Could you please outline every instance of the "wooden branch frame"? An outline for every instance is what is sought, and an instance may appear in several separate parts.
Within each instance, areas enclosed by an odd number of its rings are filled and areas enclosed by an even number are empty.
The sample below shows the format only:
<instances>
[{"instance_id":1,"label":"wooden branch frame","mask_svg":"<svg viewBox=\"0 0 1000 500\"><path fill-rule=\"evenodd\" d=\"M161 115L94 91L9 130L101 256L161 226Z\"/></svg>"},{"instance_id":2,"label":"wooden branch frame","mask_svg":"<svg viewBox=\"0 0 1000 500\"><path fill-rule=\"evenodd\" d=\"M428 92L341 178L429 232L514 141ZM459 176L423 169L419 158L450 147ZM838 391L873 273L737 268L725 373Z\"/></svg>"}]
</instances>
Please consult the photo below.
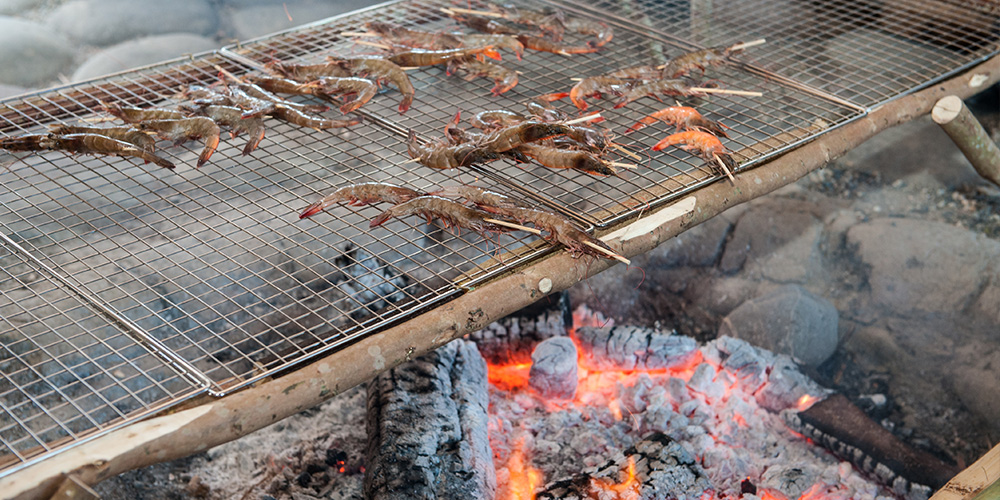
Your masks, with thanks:
<instances>
[{"instance_id":1,"label":"wooden branch frame","mask_svg":"<svg viewBox=\"0 0 1000 500\"><path fill-rule=\"evenodd\" d=\"M413 319L361 339L348 347L280 377L216 400L201 397L200 404L130 425L75 447L0 479L0 490L5 497L21 499L50 499L67 475L74 474L87 484L95 484L125 471L197 453L245 435L318 404L376 376L380 372L418 356L514 312L549 294L567 289L582 280L616 264L604 258L585 265L565 252L555 252L546 258L509 273ZM1000 80L1000 56L996 56L960 75L919 92L891 101L861 118L785 154L764 165L741 173L733 183L716 182L697 192L697 208L628 240L612 239L609 245L623 256L636 256L736 205L755 199L793 182L850 151L883 130L927 114L938 99L952 93L962 98L974 95ZM971 76L982 75L976 78L977 86L970 85Z\"/></svg>"}]
</instances>

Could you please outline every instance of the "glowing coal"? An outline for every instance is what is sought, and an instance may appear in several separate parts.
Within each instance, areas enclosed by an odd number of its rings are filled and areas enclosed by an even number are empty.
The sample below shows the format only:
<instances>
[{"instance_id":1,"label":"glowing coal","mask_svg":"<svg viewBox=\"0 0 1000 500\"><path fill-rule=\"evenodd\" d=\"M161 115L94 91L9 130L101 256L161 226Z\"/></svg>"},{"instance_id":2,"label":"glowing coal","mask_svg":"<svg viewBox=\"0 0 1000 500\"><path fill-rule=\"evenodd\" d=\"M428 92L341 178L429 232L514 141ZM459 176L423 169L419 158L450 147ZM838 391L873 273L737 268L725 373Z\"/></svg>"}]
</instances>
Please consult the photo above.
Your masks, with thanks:
<instances>
[{"instance_id":1,"label":"glowing coal","mask_svg":"<svg viewBox=\"0 0 1000 500\"><path fill-rule=\"evenodd\" d=\"M524 498L525 483L523 471L532 470L531 489L539 494L561 484L576 484L575 498L668 498L699 500L703 498L809 500L894 498L890 493L786 426L784 414L800 412L829 393L800 373L791 359L755 348L743 341L724 337L699 347L691 340L661 331L630 327L593 327L574 330L572 337L580 352L576 397L563 401L540 395L527 384L528 366L516 373L525 378L520 383L509 369L491 366L490 440L497 470L497 499ZM637 468L633 457L631 474L624 450L632 449L661 434L691 458L690 477L704 477L700 483L682 482L669 469L645 468L638 482L658 484L654 489L621 485ZM506 370L503 384L495 382L494 370Z\"/></svg>"}]
</instances>

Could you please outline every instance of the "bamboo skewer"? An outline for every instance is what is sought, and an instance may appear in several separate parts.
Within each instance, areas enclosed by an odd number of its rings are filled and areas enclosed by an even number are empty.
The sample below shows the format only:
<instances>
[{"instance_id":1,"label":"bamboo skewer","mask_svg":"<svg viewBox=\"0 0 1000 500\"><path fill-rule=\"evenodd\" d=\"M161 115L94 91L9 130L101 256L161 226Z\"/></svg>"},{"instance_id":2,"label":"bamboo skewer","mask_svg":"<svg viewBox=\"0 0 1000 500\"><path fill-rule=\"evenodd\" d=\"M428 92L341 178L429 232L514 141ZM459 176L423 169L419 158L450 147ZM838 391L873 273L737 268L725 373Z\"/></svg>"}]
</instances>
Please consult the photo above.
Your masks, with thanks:
<instances>
[{"instance_id":1,"label":"bamboo skewer","mask_svg":"<svg viewBox=\"0 0 1000 500\"><path fill-rule=\"evenodd\" d=\"M630 151L619 145L614 143L610 143L611 147L619 151L623 154L627 155L631 157L637 161L641 161L642 157L637 154Z\"/></svg>"},{"instance_id":2,"label":"bamboo skewer","mask_svg":"<svg viewBox=\"0 0 1000 500\"><path fill-rule=\"evenodd\" d=\"M341 36L350 37L379 37L380 35L376 33L372 32L355 32L345 31L340 33Z\"/></svg>"},{"instance_id":3,"label":"bamboo skewer","mask_svg":"<svg viewBox=\"0 0 1000 500\"><path fill-rule=\"evenodd\" d=\"M586 116L570 120L563 122L563 125L571 125L579 123L587 122L595 120L601 117L601 113L597 112Z\"/></svg>"},{"instance_id":4,"label":"bamboo skewer","mask_svg":"<svg viewBox=\"0 0 1000 500\"><path fill-rule=\"evenodd\" d=\"M609 162L608 164L612 166L624 168L629 169L634 169L638 168L638 166L633 164L628 163L614 162Z\"/></svg>"},{"instance_id":5,"label":"bamboo skewer","mask_svg":"<svg viewBox=\"0 0 1000 500\"><path fill-rule=\"evenodd\" d=\"M631 264L630 260L614 252L600 246L592 242L584 241L583 243L588 246L606 255L627 265Z\"/></svg>"},{"instance_id":6,"label":"bamboo skewer","mask_svg":"<svg viewBox=\"0 0 1000 500\"><path fill-rule=\"evenodd\" d=\"M370 46L378 48L385 50L389 50L392 48L383 44L372 42L365 41L361 40L354 40L353 44L354 43L360 45Z\"/></svg>"},{"instance_id":7,"label":"bamboo skewer","mask_svg":"<svg viewBox=\"0 0 1000 500\"><path fill-rule=\"evenodd\" d=\"M730 180L731 182L735 184L735 179L733 175L729 169L726 165L721 159L718 155L713 153L713 156L715 160L721 167Z\"/></svg>"},{"instance_id":8,"label":"bamboo skewer","mask_svg":"<svg viewBox=\"0 0 1000 500\"><path fill-rule=\"evenodd\" d=\"M540 236L542 233L540 230L533 228L509 222L491 218L484 218L483 220L486 222L502 226L508 227L514 229L523 231Z\"/></svg>"},{"instance_id":9,"label":"bamboo skewer","mask_svg":"<svg viewBox=\"0 0 1000 500\"><path fill-rule=\"evenodd\" d=\"M763 38L743 43L738 43L730 47L730 50L741 50L766 43L766 39Z\"/></svg>"},{"instance_id":10,"label":"bamboo skewer","mask_svg":"<svg viewBox=\"0 0 1000 500\"><path fill-rule=\"evenodd\" d=\"M223 75L228 78L238 83L244 83L244 80L217 64L214 64L213 67Z\"/></svg>"},{"instance_id":11,"label":"bamboo skewer","mask_svg":"<svg viewBox=\"0 0 1000 500\"><path fill-rule=\"evenodd\" d=\"M762 92L721 89L693 87L689 88L690 91L712 94L720 94L737 95L757 97L760 97L764 94Z\"/></svg>"}]
</instances>

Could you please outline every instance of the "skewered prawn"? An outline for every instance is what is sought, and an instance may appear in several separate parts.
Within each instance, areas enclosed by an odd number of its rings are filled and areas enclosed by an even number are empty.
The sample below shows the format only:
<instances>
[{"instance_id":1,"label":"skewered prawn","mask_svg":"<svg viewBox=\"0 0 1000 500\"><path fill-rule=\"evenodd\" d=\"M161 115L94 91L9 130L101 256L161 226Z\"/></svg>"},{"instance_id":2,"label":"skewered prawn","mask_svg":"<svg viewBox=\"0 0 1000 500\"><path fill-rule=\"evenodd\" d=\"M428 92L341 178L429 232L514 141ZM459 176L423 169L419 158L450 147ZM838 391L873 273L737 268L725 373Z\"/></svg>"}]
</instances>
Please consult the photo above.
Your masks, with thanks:
<instances>
[{"instance_id":1,"label":"skewered prawn","mask_svg":"<svg viewBox=\"0 0 1000 500\"><path fill-rule=\"evenodd\" d=\"M400 66L429 66L447 63L451 60L473 56L477 57L483 56L498 60L501 56L492 45L481 46L433 50L416 48L394 54L386 57L388 61Z\"/></svg>"},{"instance_id":2,"label":"skewered prawn","mask_svg":"<svg viewBox=\"0 0 1000 500\"><path fill-rule=\"evenodd\" d=\"M398 204L420 196L422 194L409 188L381 182L368 182L344 186L309 206L299 215L300 219L309 217L336 203L345 202L350 206L362 206L379 202L387 202Z\"/></svg>"},{"instance_id":3,"label":"skewered prawn","mask_svg":"<svg viewBox=\"0 0 1000 500\"><path fill-rule=\"evenodd\" d=\"M533 50L554 53L562 55L584 54L597 52L600 48L599 46L583 45L568 45L542 37L526 34L518 34L517 37L520 42L525 48Z\"/></svg>"},{"instance_id":4,"label":"skewered prawn","mask_svg":"<svg viewBox=\"0 0 1000 500\"><path fill-rule=\"evenodd\" d=\"M202 138L205 146L199 156L196 166L200 167L207 162L215 151L220 141L220 128L212 119L205 117L191 117L189 118L154 120L143 121L138 124L141 129L155 131L160 138L174 141L178 144L190 139Z\"/></svg>"},{"instance_id":5,"label":"skewered prawn","mask_svg":"<svg viewBox=\"0 0 1000 500\"><path fill-rule=\"evenodd\" d=\"M492 78L494 82L494 86L491 90L493 95L498 96L511 89L517 85L519 78L517 72L503 66L483 61L479 61L473 58L464 58L450 61L448 69L449 74L458 69L466 70L468 74L463 78L467 81L480 77Z\"/></svg>"},{"instance_id":6,"label":"skewered prawn","mask_svg":"<svg viewBox=\"0 0 1000 500\"><path fill-rule=\"evenodd\" d=\"M273 77L263 77L257 76L250 80L269 92L286 93L296 95L312 95L332 102L336 102L333 96L339 94L356 94L355 98L343 104L340 108L341 112L345 114L358 109L370 100L377 92L377 85L370 80L354 77L323 77L310 82L304 83L289 79Z\"/></svg>"},{"instance_id":7,"label":"skewered prawn","mask_svg":"<svg viewBox=\"0 0 1000 500\"><path fill-rule=\"evenodd\" d=\"M594 48L602 47L613 39L613 29L606 23L575 17L564 20L564 24L566 29L582 35L589 35L595 37L597 40L588 41L587 45Z\"/></svg>"},{"instance_id":8,"label":"skewered prawn","mask_svg":"<svg viewBox=\"0 0 1000 500\"><path fill-rule=\"evenodd\" d=\"M145 151L152 153L155 149L155 140L149 135L136 128L130 127L116 127L104 128L80 126L73 126L62 125L49 128L50 133L57 135L86 134L93 134L102 135L113 139L131 144Z\"/></svg>"},{"instance_id":9,"label":"skewered prawn","mask_svg":"<svg viewBox=\"0 0 1000 500\"><path fill-rule=\"evenodd\" d=\"M220 125L231 128L230 136L234 137L241 132L246 132L249 138L247 143L242 150L242 155L246 156L255 150L265 135L265 129L262 118L255 116L243 119L243 111L237 107L222 105L209 105L201 108L197 111Z\"/></svg>"},{"instance_id":10,"label":"skewered prawn","mask_svg":"<svg viewBox=\"0 0 1000 500\"><path fill-rule=\"evenodd\" d=\"M681 149L697 155L709 162L714 162L716 155L731 171L739 166L724 147L718 137L706 132L691 130L673 134L664 138L654 145L652 149L658 151L674 145L680 145Z\"/></svg>"},{"instance_id":11,"label":"skewered prawn","mask_svg":"<svg viewBox=\"0 0 1000 500\"><path fill-rule=\"evenodd\" d=\"M739 49L733 48L743 45L740 43L729 46L721 46L690 52L680 56L670 61L665 67L663 71L664 75L670 78L677 78L681 76L689 74L692 70L699 69L703 74L707 67L715 66L719 66L730 60L732 56L742 53L743 49Z\"/></svg>"},{"instance_id":12,"label":"skewered prawn","mask_svg":"<svg viewBox=\"0 0 1000 500\"><path fill-rule=\"evenodd\" d=\"M588 255L605 258L612 258L609 254L603 253L588 245L592 244L605 249L612 254L615 254L604 242L579 229L569 220L556 214L538 209L517 207L498 210L498 212L524 223L529 222L541 230L547 232L543 236L546 240L564 245L573 256Z\"/></svg>"},{"instance_id":13,"label":"skewered prawn","mask_svg":"<svg viewBox=\"0 0 1000 500\"><path fill-rule=\"evenodd\" d=\"M533 121L526 121L496 130L483 138L479 143L485 149L499 153L513 149L525 143L529 143L559 135L567 135L570 131L570 127L562 124Z\"/></svg>"},{"instance_id":14,"label":"skewered prawn","mask_svg":"<svg viewBox=\"0 0 1000 500\"><path fill-rule=\"evenodd\" d=\"M617 169L608 162L597 157L591 153L579 150L569 150L538 144L523 144L517 150L532 158L545 167L559 169L575 169L590 174L604 176L617 175Z\"/></svg>"},{"instance_id":15,"label":"skewered prawn","mask_svg":"<svg viewBox=\"0 0 1000 500\"><path fill-rule=\"evenodd\" d=\"M171 169L175 168L172 162L132 144L97 134L82 133L65 135L49 134L34 134L0 139L0 149L16 152L31 152L51 150L58 150L70 153L110 155L139 158L147 162L151 162L162 167Z\"/></svg>"},{"instance_id":16,"label":"skewered prawn","mask_svg":"<svg viewBox=\"0 0 1000 500\"><path fill-rule=\"evenodd\" d=\"M372 21L365 24L367 29L392 42L399 45L432 49L458 48L462 43L458 36L442 33L423 31L404 27L393 23L377 21Z\"/></svg>"},{"instance_id":17,"label":"skewered prawn","mask_svg":"<svg viewBox=\"0 0 1000 500\"><path fill-rule=\"evenodd\" d=\"M361 116L357 116L342 120L324 118L308 114L293 108L281 106L277 106L271 114L278 119L300 126L320 130L335 128L349 127L361 123L363 120Z\"/></svg>"},{"instance_id":18,"label":"skewered prawn","mask_svg":"<svg viewBox=\"0 0 1000 500\"><path fill-rule=\"evenodd\" d=\"M348 77L353 76L350 71L337 62L330 62L310 65L281 62L273 62L265 65L265 69L269 72L275 74L301 82L313 81L325 77Z\"/></svg>"},{"instance_id":19,"label":"skewered prawn","mask_svg":"<svg viewBox=\"0 0 1000 500\"><path fill-rule=\"evenodd\" d=\"M410 108L415 94L415 90L405 72L396 64L388 60L379 57L369 56L344 59L327 58L329 62L337 63L351 74L346 76L360 76L366 78L371 78L377 81L388 81L393 83L404 96L398 107L400 113L404 113Z\"/></svg>"},{"instance_id":20,"label":"skewered prawn","mask_svg":"<svg viewBox=\"0 0 1000 500\"><path fill-rule=\"evenodd\" d=\"M103 110L128 123L136 123L151 120L176 119L184 118L184 114L178 111L160 108L140 108L128 106L123 106L116 103L101 103Z\"/></svg>"},{"instance_id":21,"label":"skewered prawn","mask_svg":"<svg viewBox=\"0 0 1000 500\"><path fill-rule=\"evenodd\" d=\"M472 143L462 143L457 145L433 144L425 145L420 143L414 131L410 129L407 146L410 157L416 159L422 164L428 167L438 169L449 169L499 159L502 154L484 148Z\"/></svg>"},{"instance_id":22,"label":"skewered prawn","mask_svg":"<svg viewBox=\"0 0 1000 500\"><path fill-rule=\"evenodd\" d=\"M600 96L603 94L622 95L627 89L629 85L627 81L621 78L610 76L595 76L591 77L587 77L576 83L568 93L564 92L543 95L541 98L549 102L561 99L568 96L576 107L582 111L586 110L588 106L584 99L588 97Z\"/></svg>"},{"instance_id":23,"label":"skewered prawn","mask_svg":"<svg viewBox=\"0 0 1000 500\"><path fill-rule=\"evenodd\" d=\"M504 110L485 110L475 114L469 123L474 127L485 130L491 130L502 127L511 126L526 121L526 117L515 112Z\"/></svg>"},{"instance_id":24,"label":"skewered prawn","mask_svg":"<svg viewBox=\"0 0 1000 500\"><path fill-rule=\"evenodd\" d=\"M329 109L327 106L302 104L286 100L272 93L253 83L237 83L229 87L229 93L233 96L240 96L241 102L237 107L244 107L242 102L245 101L249 104L251 108L255 106L252 101L248 101L248 97L264 103L270 103L275 105L275 107L282 107L289 108L308 113L315 112L322 112Z\"/></svg>"},{"instance_id":25,"label":"skewered prawn","mask_svg":"<svg viewBox=\"0 0 1000 500\"><path fill-rule=\"evenodd\" d=\"M659 121L663 121L676 127L677 131L683 130L702 129L720 137L728 137L721 124L718 122L706 119L694 108L686 106L671 106L655 112L640 120L629 128L625 133L626 134L633 132Z\"/></svg>"},{"instance_id":26,"label":"skewered prawn","mask_svg":"<svg viewBox=\"0 0 1000 500\"><path fill-rule=\"evenodd\" d=\"M513 199L501 194L478 187L469 185L454 185L444 187L428 194L450 198L461 198L483 210L497 214L497 209L506 209L525 206Z\"/></svg>"},{"instance_id":27,"label":"skewered prawn","mask_svg":"<svg viewBox=\"0 0 1000 500\"><path fill-rule=\"evenodd\" d=\"M434 218L440 219L446 228L466 228L486 237L490 233L499 233L508 232L509 228L485 221L493 215L484 211L470 208L451 200L442 197L426 195L414 198L390 208L371 221L369 227L375 227L380 226L393 217L400 218L412 215L421 215L427 219L428 224L432 222Z\"/></svg>"}]
</instances>

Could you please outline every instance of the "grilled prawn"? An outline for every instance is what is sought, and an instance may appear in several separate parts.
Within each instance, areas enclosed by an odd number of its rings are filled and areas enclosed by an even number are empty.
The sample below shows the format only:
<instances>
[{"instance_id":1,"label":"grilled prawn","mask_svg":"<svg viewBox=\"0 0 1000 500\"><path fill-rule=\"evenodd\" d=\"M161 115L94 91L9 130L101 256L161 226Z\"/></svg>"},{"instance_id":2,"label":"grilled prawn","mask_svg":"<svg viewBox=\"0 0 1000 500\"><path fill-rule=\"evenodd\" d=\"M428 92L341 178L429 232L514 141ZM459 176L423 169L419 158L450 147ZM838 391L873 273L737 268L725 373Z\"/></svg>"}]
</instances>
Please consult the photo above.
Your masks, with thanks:
<instances>
[{"instance_id":1,"label":"grilled prawn","mask_svg":"<svg viewBox=\"0 0 1000 500\"><path fill-rule=\"evenodd\" d=\"M174 164L165 159L132 144L101 135L86 133L64 135L48 134L35 134L16 137L9 137L0 139L0 149L15 152L32 152L52 150L64 151L69 153L84 154L109 155L138 158L165 168L174 169Z\"/></svg>"},{"instance_id":2,"label":"grilled prawn","mask_svg":"<svg viewBox=\"0 0 1000 500\"><path fill-rule=\"evenodd\" d=\"M343 76L357 76L373 79L377 81L387 81L393 83L404 96L398 107L400 113L404 113L410 108L415 94L415 90L403 69L393 62L380 57L369 56L344 59L328 58L329 62L338 64L351 74Z\"/></svg>"},{"instance_id":3,"label":"grilled prawn","mask_svg":"<svg viewBox=\"0 0 1000 500\"><path fill-rule=\"evenodd\" d=\"M152 120L148 120L137 123L141 129L154 131L161 139L172 140L179 144L187 140L202 139L205 145L196 164L199 168L208 161L218 146L220 139L220 128L212 119L205 117L193 117L189 118Z\"/></svg>"},{"instance_id":4,"label":"grilled prawn","mask_svg":"<svg viewBox=\"0 0 1000 500\"><path fill-rule=\"evenodd\" d=\"M300 219L312 216L330 206L334 204L344 202L351 206L362 206L379 202L387 202L398 204L420 196L422 194L409 188L381 182L368 182L344 186L309 206L299 215Z\"/></svg>"},{"instance_id":5,"label":"grilled prawn","mask_svg":"<svg viewBox=\"0 0 1000 500\"><path fill-rule=\"evenodd\" d=\"M693 130L673 134L661 140L652 147L655 152L674 145L679 145L681 149L697 155L708 162L714 162L716 155L731 171L739 166L722 144L718 137L706 132Z\"/></svg>"},{"instance_id":6,"label":"grilled prawn","mask_svg":"<svg viewBox=\"0 0 1000 500\"><path fill-rule=\"evenodd\" d=\"M706 119L694 108L686 106L671 106L655 112L640 120L629 128L625 133L626 134L633 132L659 121L663 121L676 127L677 131L701 129L720 137L728 137L721 124L718 122Z\"/></svg>"},{"instance_id":7,"label":"grilled prawn","mask_svg":"<svg viewBox=\"0 0 1000 500\"><path fill-rule=\"evenodd\" d=\"M451 200L441 197L429 195L424 195L396 205L385 211L370 222L369 226L373 228L381 225L392 218L401 218L412 215L419 215L425 217L429 225L436 218L440 219L446 228L462 228L471 230L483 236L488 236L489 233L500 233L509 232L508 228L484 220L494 217L489 212L470 208Z\"/></svg>"}]
</instances>

